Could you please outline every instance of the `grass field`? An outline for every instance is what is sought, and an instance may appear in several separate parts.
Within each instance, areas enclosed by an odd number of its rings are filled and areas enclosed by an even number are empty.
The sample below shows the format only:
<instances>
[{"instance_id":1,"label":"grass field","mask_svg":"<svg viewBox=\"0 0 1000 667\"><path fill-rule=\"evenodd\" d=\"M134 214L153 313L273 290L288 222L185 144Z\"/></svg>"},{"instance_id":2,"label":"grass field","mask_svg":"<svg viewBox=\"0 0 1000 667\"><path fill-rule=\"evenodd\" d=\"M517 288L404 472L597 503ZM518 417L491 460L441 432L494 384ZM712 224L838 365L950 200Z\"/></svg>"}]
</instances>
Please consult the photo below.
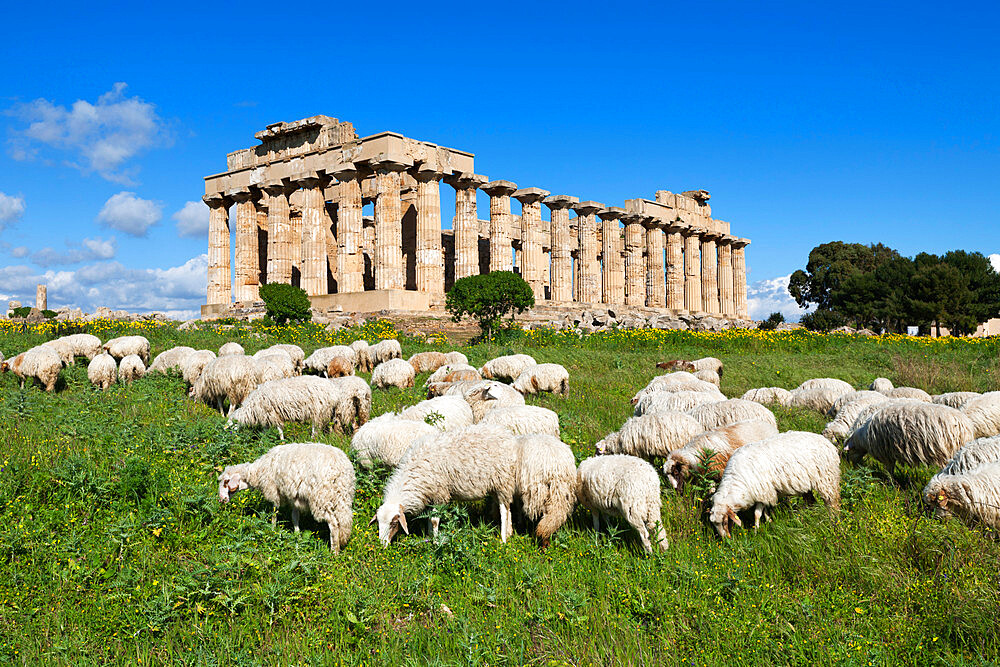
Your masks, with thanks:
<instances>
[{"instance_id":1,"label":"grass field","mask_svg":"<svg viewBox=\"0 0 1000 667\"><path fill-rule=\"evenodd\" d=\"M897 486L877 463L842 467L843 513L832 523L822 506L793 501L757 532L736 530L733 539L720 542L698 517L698 488L680 496L664 490L663 518L671 546L665 554L644 555L632 533L620 527L595 535L586 510L578 510L545 551L522 529L505 545L499 541L496 514L485 504L447 507L437 545L424 534L425 521L410 521L415 533L383 549L370 525L388 471L359 472L353 538L340 557L329 554L325 529L306 519L304 532L293 534L286 513L273 529L268 504L255 492L241 493L227 507L218 503L216 473L223 465L252 459L277 443L277 433L229 432L217 412L188 400L180 377L156 375L101 393L88 386L85 362L65 370L58 393L46 395L36 387L19 390L13 375L0 376L0 659L10 664L444 665L696 665L841 664L986 665L1000 660L1000 549L995 532L933 518L920 506L919 490L934 471L904 468ZM594 443L630 417L629 397L655 375L656 360L712 354L726 362L722 391L733 397L754 386L794 386L811 377L834 376L864 387L878 375L935 392L998 389L998 342L731 332L716 334L635 331L589 336L535 332L513 345L463 347L474 366L498 354L520 350L569 368L570 394L527 399L559 412L563 435L580 460L592 454ZM171 326L97 323L92 329L104 339L123 332L148 335L155 354L177 343L216 349L226 340L239 340L250 353L275 342L295 342L307 349L354 338L394 334L386 322L331 336L319 328L177 330ZM55 334L51 329L24 330L0 328L0 351L10 356ZM826 420L815 412L775 408L780 428L821 431ZM416 390L375 392L373 415L417 402L422 396ZM450 345L402 339L404 355ZM308 425L286 427L289 440L309 440ZM329 433L322 441L347 449L349 438Z\"/></svg>"}]
</instances>

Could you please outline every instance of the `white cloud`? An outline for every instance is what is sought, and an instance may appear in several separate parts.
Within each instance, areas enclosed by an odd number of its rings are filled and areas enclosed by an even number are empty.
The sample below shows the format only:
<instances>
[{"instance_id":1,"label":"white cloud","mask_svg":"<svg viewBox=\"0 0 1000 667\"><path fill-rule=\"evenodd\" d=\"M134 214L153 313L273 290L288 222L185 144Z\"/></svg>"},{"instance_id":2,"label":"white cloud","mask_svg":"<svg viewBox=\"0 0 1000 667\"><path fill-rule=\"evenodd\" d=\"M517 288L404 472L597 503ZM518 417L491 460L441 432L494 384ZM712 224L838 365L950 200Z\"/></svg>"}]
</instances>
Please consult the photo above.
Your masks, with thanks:
<instances>
[{"instance_id":1,"label":"white cloud","mask_svg":"<svg viewBox=\"0 0 1000 667\"><path fill-rule=\"evenodd\" d=\"M789 275L758 281L748 285L748 307L751 318L755 320L766 319L772 312L781 312L787 321L797 321L809 310L798 306L788 291Z\"/></svg>"},{"instance_id":2,"label":"white cloud","mask_svg":"<svg viewBox=\"0 0 1000 667\"><path fill-rule=\"evenodd\" d=\"M23 215L25 208L25 199L21 196L13 196L0 192L0 231L8 224L18 221Z\"/></svg>"},{"instance_id":3,"label":"white cloud","mask_svg":"<svg viewBox=\"0 0 1000 667\"><path fill-rule=\"evenodd\" d=\"M88 261L110 259L116 255L117 247L116 238L107 239L95 238L91 239L85 238L80 244L67 242L68 250L60 251L50 247L45 247L31 255L31 261L40 266L47 266L73 264ZM21 250L18 247L15 251Z\"/></svg>"},{"instance_id":4,"label":"white cloud","mask_svg":"<svg viewBox=\"0 0 1000 667\"><path fill-rule=\"evenodd\" d=\"M988 255L988 259L989 259L994 269L998 273L1000 273L1000 254L996 253Z\"/></svg>"},{"instance_id":5,"label":"white cloud","mask_svg":"<svg viewBox=\"0 0 1000 667\"><path fill-rule=\"evenodd\" d=\"M178 235L182 237L202 237L207 235L209 224L209 209L204 201L187 201L183 208L172 215L173 219L177 221L177 227Z\"/></svg>"},{"instance_id":6,"label":"white cloud","mask_svg":"<svg viewBox=\"0 0 1000 667\"><path fill-rule=\"evenodd\" d=\"M169 143L164 123L156 113L155 106L137 97L125 97L126 83L114 83L110 91L100 96L95 103L77 99L69 109L42 98L16 106L12 113L28 124L26 128L15 133L11 143L10 154L16 161L37 157L40 145L67 152L73 156L64 162L85 172L95 171L108 180L127 184L131 183L135 168L126 168L126 163L136 155L150 148Z\"/></svg>"},{"instance_id":7,"label":"white cloud","mask_svg":"<svg viewBox=\"0 0 1000 667\"><path fill-rule=\"evenodd\" d=\"M25 246L18 246L10 249L10 255L15 258L22 258L27 257L30 253L30 249Z\"/></svg>"},{"instance_id":8,"label":"white cloud","mask_svg":"<svg viewBox=\"0 0 1000 667\"><path fill-rule=\"evenodd\" d=\"M97 217L100 222L109 227L137 237L145 236L149 227L159 222L162 216L161 205L155 202L137 197L134 192L122 191L110 197L105 203Z\"/></svg>"}]
</instances>

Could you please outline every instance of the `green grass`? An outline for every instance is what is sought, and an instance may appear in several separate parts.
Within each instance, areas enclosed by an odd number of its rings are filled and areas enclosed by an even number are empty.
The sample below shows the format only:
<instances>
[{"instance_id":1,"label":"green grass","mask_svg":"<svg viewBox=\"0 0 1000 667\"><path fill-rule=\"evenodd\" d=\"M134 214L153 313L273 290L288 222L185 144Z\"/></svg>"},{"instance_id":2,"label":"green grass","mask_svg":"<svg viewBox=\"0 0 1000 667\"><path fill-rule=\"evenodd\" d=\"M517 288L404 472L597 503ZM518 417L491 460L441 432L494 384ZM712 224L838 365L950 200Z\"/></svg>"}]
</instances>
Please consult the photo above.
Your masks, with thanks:
<instances>
[{"instance_id":1,"label":"green grass","mask_svg":"<svg viewBox=\"0 0 1000 667\"><path fill-rule=\"evenodd\" d=\"M663 516L671 549L646 557L624 523L596 535L582 509L543 551L523 527L505 546L499 542L495 511L486 503L447 508L439 545L429 541L423 519L409 522L414 534L383 548L370 521L388 471L359 472L353 538L340 557L329 554L325 528L307 520L302 534L292 533L286 513L273 529L268 504L255 492L239 493L227 507L218 504L216 474L223 465L253 459L278 442L276 432L228 432L217 412L187 399L180 377L152 376L101 395L87 384L85 364L77 362L52 396L32 387L20 392L12 375L0 376L0 661L13 664L227 664L544 665L991 664L1000 657L997 619L1000 615L1000 547L990 530L932 519L919 504L919 490L934 471L904 468L901 486L889 481L878 464L843 468L843 513L832 523L821 504L788 503L758 532L738 530L723 543L700 521L696 488L681 497L665 490ZM596 441L628 419L630 396L656 374L656 360L711 354L726 362L722 389L731 397L757 385L794 386L806 378L830 375L864 386L879 374L933 391L997 389L997 346L864 340L841 337L751 337L619 334L585 339L540 334L513 346L464 348L473 365L515 348L569 368L570 394L528 399L559 412L563 435L580 460L591 454ZM238 337L250 353L283 338L312 349L328 338L319 329L274 331L263 338L246 329L181 332L166 328L147 331L156 353L176 343L215 349L226 340ZM826 420L810 411L775 409L781 428L820 431ZM374 392L374 415L418 401L419 390ZM44 340L42 334L0 333L0 350L8 354ZM287 427L288 440L309 440L307 424ZM403 340L404 354L443 347ZM331 434L321 440L347 449L348 438Z\"/></svg>"}]
</instances>

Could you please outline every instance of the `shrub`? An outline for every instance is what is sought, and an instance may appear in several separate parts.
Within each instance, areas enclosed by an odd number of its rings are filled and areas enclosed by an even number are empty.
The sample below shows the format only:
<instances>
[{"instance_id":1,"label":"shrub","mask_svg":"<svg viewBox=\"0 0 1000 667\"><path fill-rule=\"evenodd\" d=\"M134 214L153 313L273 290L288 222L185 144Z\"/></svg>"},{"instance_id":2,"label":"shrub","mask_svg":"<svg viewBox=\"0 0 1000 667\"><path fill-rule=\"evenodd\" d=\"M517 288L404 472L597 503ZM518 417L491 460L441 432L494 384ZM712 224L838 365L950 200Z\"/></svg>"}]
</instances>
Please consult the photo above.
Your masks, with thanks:
<instances>
[{"instance_id":1,"label":"shrub","mask_svg":"<svg viewBox=\"0 0 1000 667\"><path fill-rule=\"evenodd\" d=\"M289 284L269 283L260 286L260 296L265 304L267 316L278 324L284 324L289 321L296 322L303 322L311 320L311 305L306 293L303 289Z\"/></svg>"},{"instance_id":2,"label":"shrub","mask_svg":"<svg viewBox=\"0 0 1000 667\"><path fill-rule=\"evenodd\" d=\"M800 323L809 330L826 332L839 327L844 326L847 322L845 317L839 313L831 310L823 309L808 313L802 316Z\"/></svg>"},{"instance_id":3,"label":"shrub","mask_svg":"<svg viewBox=\"0 0 1000 667\"><path fill-rule=\"evenodd\" d=\"M31 311L31 307L27 306L21 306L23 307L14 308L11 312L13 317L22 318L27 317Z\"/></svg>"},{"instance_id":4,"label":"shrub","mask_svg":"<svg viewBox=\"0 0 1000 667\"><path fill-rule=\"evenodd\" d=\"M45 309L41 311L41 312L44 317L48 319L53 319L57 316L57 312L49 309Z\"/></svg>"},{"instance_id":5,"label":"shrub","mask_svg":"<svg viewBox=\"0 0 1000 667\"><path fill-rule=\"evenodd\" d=\"M764 320L759 324L758 329L765 331L772 331L776 329L778 324L785 322L785 319L782 313L778 312L773 312Z\"/></svg>"},{"instance_id":6,"label":"shrub","mask_svg":"<svg viewBox=\"0 0 1000 667\"><path fill-rule=\"evenodd\" d=\"M453 321L457 322L467 315L477 320L483 334L488 340L492 340L494 332L498 329L504 316L509 315L512 321L514 314L523 312L534 305L534 296L531 288L525 280L513 272L498 271L483 275L470 276L457 280L446 296L446 308L452 315Z\"/></svg>"}]
</instances>

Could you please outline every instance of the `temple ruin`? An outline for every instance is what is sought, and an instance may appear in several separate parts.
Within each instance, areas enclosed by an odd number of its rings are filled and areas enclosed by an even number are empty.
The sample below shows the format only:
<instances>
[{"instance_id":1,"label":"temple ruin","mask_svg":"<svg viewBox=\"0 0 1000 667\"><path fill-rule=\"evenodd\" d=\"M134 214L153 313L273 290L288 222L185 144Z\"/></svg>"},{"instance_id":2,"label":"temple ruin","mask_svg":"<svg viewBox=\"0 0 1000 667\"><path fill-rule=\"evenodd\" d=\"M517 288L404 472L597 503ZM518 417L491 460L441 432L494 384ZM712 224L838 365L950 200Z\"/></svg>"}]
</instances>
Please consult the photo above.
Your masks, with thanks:
<instances>
[{"instance_id":1,"label":"temple ruin","mask_svg":"<svg viewBox=\"0 0 1000 667\"><path fill-rule=\"evenodd\" d=\"M275 123L255 135L261 145L228 154L226 172L206 177L204 200L210 210L208 249L208 294L202 317L221 316L231 305L257 302L259 285L269 282L295 283L306 291L316 309L338 306L353 312L385 309L426 310L442 307L446 290L461 277L498 270L516 271L532 286L538 305L605 304L651 308L674 314L747 320L745 248L751 241L730 234L730 223L712 218L708 191L656 192L654 199L629 199L620 207L499 180L475 174L473 154L387 132L359 138L352 124L323 115L290 122ZM455 189L455 213L450 231L441 228L440 183ZM477 208L477 189L489 195L489 220L480 220ZM520 202L521 215L512 213L511 198ZM231 224L235 218L234 252L231 248ZM542 218L542 205L550 210L550 220ZM362 215L367 204L373 204L371 216Z\"/></svg>"}]
</instances>

